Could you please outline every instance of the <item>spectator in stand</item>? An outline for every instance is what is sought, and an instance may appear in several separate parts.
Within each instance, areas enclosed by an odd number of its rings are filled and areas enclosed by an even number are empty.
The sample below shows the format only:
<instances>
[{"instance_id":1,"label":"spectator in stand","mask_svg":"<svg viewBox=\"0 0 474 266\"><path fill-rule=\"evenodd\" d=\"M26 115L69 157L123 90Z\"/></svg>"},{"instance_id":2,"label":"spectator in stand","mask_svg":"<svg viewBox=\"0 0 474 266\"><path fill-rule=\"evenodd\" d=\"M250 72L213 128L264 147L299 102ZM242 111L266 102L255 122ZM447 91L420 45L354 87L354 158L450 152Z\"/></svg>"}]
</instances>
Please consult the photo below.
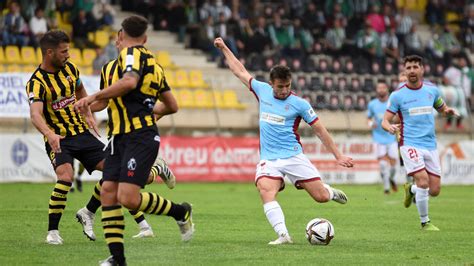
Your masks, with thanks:
<instances>
[{"instance_id":1,"label":"spectator in stand","mask_svg":"<svg viewBox=\"0 0 474 266\"><path fill-rule=\"evenodd\" d=\"M370 61L373 61L374 59L381 58L383 54L381 47L381 41L377 33L373 29L368 21L364 25L364 29L360 30L356 37L356 44L359 49L364 57Z\"/></svg>"},{"instance_id":2,"label":"spectator in stand","mask_svg":"<svg viewBox=\"0 0 474 266\"><path fill-rule=\"evenodd\" d=\"M82 49L87 47L90 48L96 48L95 44L88 40L88 33L96 30L96 24L91 15L86 13L84 10L80 10L77 16L74 20L72 24L73 32L73 40L76 47Z\"/></svg>"},{"instance_id":3,"label":"spectator in stand","mask_svg":"<svg viewBox=\"0 0 474 266\"><path fill-rule=\"evenodd\" d=\"M171 32L178 33L178 42L184 42L185 34L186 30L186 26L188 22L187 20L187 16L185 6L182 0L177 0L172 4L170 4L168 23L169 27L168 27Z\"/></svg>"},{"instance_id":4,"label":"spectator in stand","mask_svg":"<svg viewBox=\"0 0 474 266\"><path fill-rule=\"evenodd\" d=\"M74 0L56 0L55 2L56 10L62 14L66 13L67 12L72 12L74 9ZM47 8L46 11L48 11ZM52 10L51 10L51 11L55 12Z\"/></svg>"},{"instance_id":5,"label":"spectator in stand","mask_svg":"<svg viewBox=\"0 0 474 266\"><path fill-rule=\"evenodd\" d=\"M462 117L467 115L466 104L466 99L469 110L472 106L471 96L472 98L472 83L474 80L474 73L472 69L468 66L467 61L465 57L460 56L453 59L453 63L444 73L443 78L445 85L452 85L456 90L457 99L456 104L453 104L453 107L457 108L461 115L458 119L456 126L460 129L463 129L462 122ZM451 128L452 118L448 118L445 128Z\"/></svg>"},{"instance_id":6,"label":"spectator in stand","mask_svg":"<svg viewBox=\"0 0 474 266\"><path fill-rule=\"evenodd\" d=\"M302 21L305 28L309 29L309 30L315 39L319 38L324 36L324 34L326 22L325 16L323 12L317 8L316 4L312 2L310 2L307 7L302 17Z\"/></svg>"},{"instance_id":7,"label":"spectator in stand","mask_svg":"<svg viewBox=\"0 0 474 266\"><path fill-rule=\"evenodd\" d=\"M445 24L445 8L440 1L441 0L430 0L426 6L425 13L425 19L431 27L437 26L437 25L441 26Z\"/></svg>"},{"instance_id":8,"label":"spectator in stand","mask_svg":"<svg viewBox=\"0 0 474 266\"><path fill-rule=\"evenodd\" d=\"M42 8L38 7L35 10L35 15L31 18L29 23L31 34L31 42L32 46L37 47L39 43L40 38L48 31L47 21L44 17L44 12Z\"/></svg>"},{"instance_id":9,"label":"spectator in stand","mask_svg":"<svg viewBox=\"0 0 474 266\"><path fill-rule=\"evenodd\" d=\"M95 1L97 0L74 0L74 7L72 17L74 18L79 15L80 12L83 11L87 14L88 14L93 11L92 10L95 4Z\"/></svg>"},{"instance_id":10,"label":"spectator in stand","mask_svg":"<svg viewBox=\"0 0 474 266\"><path fill-rule=\"evenodd\" d=\"M462 47L455 35L452 32L448 26L449 25L445 25L443 29L443 31L440 35L440 42L445 49L445 53L444 55L445 61L445 65L448 65L450 62L452 57L455 56L461 55L465 56L463 50L462 52Z\"/></svg>"},{"instance_id":11,"label":"spectator in stand","mask_svg":"<svg viewBox=\"0 0 474 266\"><path fill-rule=\"evenodd\" d=\"M342 51L341 50L346 40L345 30L342 26L342 20L337 18L334 22L334 26L327 31L326 33L325 40L325 44L327 51L331 54L335 56L337 56L341 55Z\"/></svg>"},{"instance_id":12,"label":"spectator in stand","mask_svg":"<svg viewBox=\"0 0 474 266\"><path fill-rule=\"evenodd\" d=\"M384 17L380 14L379 10L379 6L375 5L373 5L370 10L371 10L369 14L367 15L366 19L370 24L373 29L379 34L381 34L385 32L386 31Z\"/></svg>"},{"instance_id":13,"label":"spectator in stand","mask_svg":"<svg viewBox=\"0 0 474 266\"><path fill-rule=\"evenodd\" d=\"M333 22L335 18L340 17L351 18L354 14L354 6L353 1L349 0L328 0L324 1L324 5L325 4L324 8L326 12L329 16L332 16L333 20L332 19Z\"/></svg>"},{"instance_id":14,"label":"spectator in stand","mask_svg":"<svg viewBox=\"0 0 474 266\"><path fill-rule=\"evenodd\" d=\"M250 36L248 44L248 52L251 53L255 53L262 54L265 50L269 50L271 48L272 42L265 18L260 16L257 20L257 24L255 29L253 31L253 35Z\"/></svg>"},{"instance_id":15,"label":"spectator in stand","mask_svg":"<svg viewBox=\"0 0 474 266\"><path fill-rule=\"evenodd\" d=\"M396 22L395 17L392 12L392 8L389 4L385 4L383 7L383 18L386 31L387 30L389 30L391 28L396 28Z\"/></svg>"},{"instance_id":16,"label":"spectator in stand","mask_svg":"<svg viewBox=\"0 0 474 266\"><path fill-rule=\"evenodd\" d=\"M310 32L305 28L303 26L300 18L296 18L293 20L293 24L295 43L295 48L298 50L303 50L305 53L310 51L314 42L314 40Z\"/></svg>"},{"instance_id":17,"label":"spectator in stand","mask_svg":"<svg viewBox=\"0 0 474 266\"><path fill-rule=\"evenodd\" d=\"M273 22L269 26L269 31L270 37L272 41L273 47L277 49L282 52L282 54L286 55L290 55L292 53L292 49L294 44L294 30L292 25L288 23L284 23L281 19L280 14L276 12L273 16Z\"/></svg>"},{"instance_id":18,"label":"spectator in stand","mask_svg":"<svg viewBox=\"0 0 474 266\"><path fill-rule=\"evenodd\" d=\"M104 53L108 60L106 61L110 61L117 58L118 57L118 53L116 45L116 36L115 34L111 34L109 37L109 42L104 48Z\"/></svg>"},{"instance_id":19,"label":"spectator in stand","mask_svg":"<svg viewBox=\"0 0 474 266\"><path fill-rule=\"evenodd\" d=\"M104 25L107 26L112 26L114 22L115 12L114 8L105 0L98 0L94 6L92 10L92 15L93 13L94 18L97 22L97 27L100 27Z\"/></svg>"},{"instance_id":20,"label":"spectator in stand","mask_svg":"<svg viewBox=\"0 0 474 266\"><path fill-rule=\"evenodd\" d=\"M230 19L232 15L232 11L231 10L228 6L223 3L223 0L215 0L215 10L214 19L217 20L223 13L223 15L225 19L226 20Z\"/></svg>"},{"instance_id":21,"label":"spectator in stand","mask_svg":"<svg viewBox=\"0 0 474 266\"><path fill-rule=\"evenodd\" d=\"M411 30L413 25L413 21L411 17L407 14L407 12L405 8L400 8L400 13L396 15L395 19L397 24L397 35L399 39L399 42L403 44L405 43L405 36L410 33L410 29Z\"/></svg>"},{"instance_id":22,"label":"spectator in stand","mask_svg":"<svg viewBox=\"0 0 474 266\"><path fill-rule=\"evenodd\" d=\"M25 46L28 42L27 34L28 32L28 26L21 15L20 10L20 6L18 2L11 2L9 8L8 12L4 18L3 23L3 27L2 38L4 46L8 45L12 45Z\"/></svg>"},{"instance_id":23,"label":"spectator in stand","mask_svg":"<svg viewBox=\"0 0 474 266\"><path fill-rule=\"evenodd\" d=\"M232 31L228 26L227 20L226 16L224 12L221 12L219 15L218 21L215 26L214 32L223 39L226 44L233 53L234 55L238 56L238 52L236 42ZM213 41L214 38L209 39Z\"/></svg>"},{"instance_id":24,"label":"spectator in stand","mask_svg":"<svg viewBox=\"0 0 474 266\"><path fill-rule=\"evenodd\" d=\"M103 66L110 61L105 51L105 49L97 48L96 51L97 55L92 64L93 68L93 74L96 75L100 75Z\"/></svg>"},{"instance_id":25,"label":"spectator in stand","mask_svg":"<svg viewBox=\"0 0 474 266\"><path fill-rule=\"evenodd\" d=\"M386 56L396 59L398 59L400 55L399 52L399 44L398 39L396 35L395 29L394 27L390 27L387 32L383 33L381 37L381 46Z\"/></svg>"},{"instance_id":26,"label":"spectator in stand","mask_svg":"<svg viewBox=\"0 0 474 266\"><path fill-rule=\"evenodd\" d=\"M474 4L470 4L466 9L464 18L461 21L461 35L462 41L465 47L469 49L471 53L474 53Z\"/></svg>"},{"instance_id":27,"label":"spectator in stand","mask_svg":"<svg viewBox=\"0 0 474 266\"><path fill-rule=\"evenodd\" d=\"M405 42L404 40L405 48L404 54L407 55L413 54L418 55L422 57L425 57L424 49L425 49L420 36L418 32L417 31L416 24L412 24L410 31L405 37Z\"/></svg>"}]
</instances>

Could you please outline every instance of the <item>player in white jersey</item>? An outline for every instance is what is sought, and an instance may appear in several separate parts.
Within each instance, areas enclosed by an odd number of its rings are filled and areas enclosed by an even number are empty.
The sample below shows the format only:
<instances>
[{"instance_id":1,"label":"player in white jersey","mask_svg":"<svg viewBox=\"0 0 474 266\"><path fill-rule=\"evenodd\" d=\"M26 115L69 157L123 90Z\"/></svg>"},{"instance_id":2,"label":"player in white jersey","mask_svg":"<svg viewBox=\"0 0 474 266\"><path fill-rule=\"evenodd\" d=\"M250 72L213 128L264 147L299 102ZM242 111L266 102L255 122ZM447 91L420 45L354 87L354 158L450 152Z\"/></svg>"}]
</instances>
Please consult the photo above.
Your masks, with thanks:
<instances>
[{"instance_id":1,"label":"player in white jersey","mask_svg":"<svg viewBox=\"0 0 474 266\"><path fill-rule=\"evenodd\" d=\"M312 127L315 133L326 147L336 157L338 164L344 167L353 167L353 159L345 156L338 150L331 137L308 102L301 98L291 93L291 73L288 67L280 66L274 66L270 72L270 83L261 82L254 79L224 43L223 38L215 38L214 45L222 51L233 74L241 80L255 95L259 101L260 151L260 161L257 166L255 182L263 202L263 206L266 217L278 236L276 240L268 243L274 245L293 243L287 229L283 212L276 199L278 192L284 188L285 184L283 180L285 176L299 189L305 189L314 200L321 203L333 200L342 204L347 203L347 197L341 190L335 189L322 182L321 176L316 168L302 152L302 148L297 131L301 118Z\"/></svg>"},{"instance_id":2,"label":"player in white jersey","mask_svg":"<svg viewBox=\"0 0 474 266\"><path fill-rule=\"evenodd\" d=\"M381 176L382 176L385 194L390 194L390 188L397 192L397 186L394 180L394 178L396 171L396 162L398 155L398 148L395 136L394 136L387 132L382 127L382 120L387 108L389 92L388 87L385 83L379 82L376 87L376 92L377 98L376 98L369 102L367 114L368 118L368 124L372 131L372 137L377 149L377 156L379 163Z\"/></svg>"},{"instance_id":3,"label":"player in white jersey","mask_svg":"<svg viewBox=\"0 0 474 266\"><path fill-rule=\"evenodd\" d=\"M429 196L437 196L440 191L441 171L438 152L436 148L435 124L433 111L433 107L440 113L446 115L457 115L456 111L446 105L440 96L439 89L433 84L423 80L424 69L423 68L423 58L415 55L404 57L404 65L406 74L408 78L407 82L401 88L390 95L388 107L383 120L382 125L384 129L393 134L400 131L400 151L408 174L414 177L415 185L409 184L405 184L405 198L404 205L408 208L411 204L413 197L415 197L417 207L423 230L434 231L439 231L439 229L431 223L428 214L428 204ZM398 125L389 123L397 113L402 123Z\"/></svg>"}]
</instances>

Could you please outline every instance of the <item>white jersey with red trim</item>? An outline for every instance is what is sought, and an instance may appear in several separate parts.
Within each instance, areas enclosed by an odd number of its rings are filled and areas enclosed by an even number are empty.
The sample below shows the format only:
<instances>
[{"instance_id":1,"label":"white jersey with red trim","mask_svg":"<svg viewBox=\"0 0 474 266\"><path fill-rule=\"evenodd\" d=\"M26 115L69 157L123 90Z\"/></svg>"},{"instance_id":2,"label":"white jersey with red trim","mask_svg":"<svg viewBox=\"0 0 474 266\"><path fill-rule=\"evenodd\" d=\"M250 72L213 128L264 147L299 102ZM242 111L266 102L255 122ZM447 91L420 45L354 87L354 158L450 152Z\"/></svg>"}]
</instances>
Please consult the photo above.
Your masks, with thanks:
<instances>
[{"instance_id":1,"label":"white jersey with red trim","mask_svg":"<svg viewBox=\"0 0 474 266\"><path fill-rule=\"evenodd\" d=\"M436 149L436 145L435 124L433 107L439 109L443 107L444 103L440 96L439 90L436 85L426 81L418 88L409 88L407 84L403 84L401 88L391 94L389 100L387 111L399 115L401 121L400 138L400 147L405 145L430 150Z\"/></svg>"},{"instance_id":2,"label":"white jersey with red trim","mask_svg":"<svg viewBox=\"0 0 474 266\"><path fill-rule=\"evenodd\" d=\"M303 152L297 131L301 118L307 123L311 125L317 121L318 117L309 103L305 100L293 94L282 100L274 97L272 87L267 83L251 79L249 88L256 96L259 102L260 149L260 154L261 160L271 160L288 158L299 154Z\"/></svg>"}]
</instances>

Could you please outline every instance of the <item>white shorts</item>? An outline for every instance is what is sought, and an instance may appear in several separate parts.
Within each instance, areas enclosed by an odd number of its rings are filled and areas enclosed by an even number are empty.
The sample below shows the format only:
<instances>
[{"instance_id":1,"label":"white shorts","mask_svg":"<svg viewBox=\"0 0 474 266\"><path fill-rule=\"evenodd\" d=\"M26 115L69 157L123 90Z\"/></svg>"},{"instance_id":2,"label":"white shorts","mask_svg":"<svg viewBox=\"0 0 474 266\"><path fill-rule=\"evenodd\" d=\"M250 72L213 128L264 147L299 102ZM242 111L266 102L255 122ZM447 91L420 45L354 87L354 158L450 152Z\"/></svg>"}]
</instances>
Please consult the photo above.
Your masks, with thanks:
<instances>
[{"instance_id":1,"label":"white shorts","mask_svg":"<svg viewBox=\"0 0 474 266\"><path fill-rule=\"evenodd\" d=\"M289 158L284 159L268 160L262 160L257 164L256 171L255 184L257 183L258 179L264 177L274 179L282 179L282 186L280 190L284 190L285 183L283 182L285 177L298 189L303 189L300 185L301 182L308 182L314 180L321 180L321 176L319 172L316 168L303 153L299 154Z\"/></svg>"},{"instance_id":2,"label":"white shorts","mask_svg":"<svg viewBox=\"0 0 474 266\"><path fill-rule=\"evenodd\" d=\"M403 160L407 175L412 175L417 172L424 170L426 170L428 174L433 175L439 177L441 176L441 171L439 155L437 150L429 150L417 148L410 146L401 146L400 149L401 156Z\"/></svg>"},{"instance_id":3,"label":"white shorts","mask_svg":"<svg viewBox=\"0 0 474 266\"><path fill-rule=\"evenodd\" d=\"M389 158L394 159L398 158L399 157L398 150L398 145L395 141L394 143L388 144L383 144L375 143L377 152L377 158L381 158L386 156L387 154Z\"/></svg>"}]
</instances>

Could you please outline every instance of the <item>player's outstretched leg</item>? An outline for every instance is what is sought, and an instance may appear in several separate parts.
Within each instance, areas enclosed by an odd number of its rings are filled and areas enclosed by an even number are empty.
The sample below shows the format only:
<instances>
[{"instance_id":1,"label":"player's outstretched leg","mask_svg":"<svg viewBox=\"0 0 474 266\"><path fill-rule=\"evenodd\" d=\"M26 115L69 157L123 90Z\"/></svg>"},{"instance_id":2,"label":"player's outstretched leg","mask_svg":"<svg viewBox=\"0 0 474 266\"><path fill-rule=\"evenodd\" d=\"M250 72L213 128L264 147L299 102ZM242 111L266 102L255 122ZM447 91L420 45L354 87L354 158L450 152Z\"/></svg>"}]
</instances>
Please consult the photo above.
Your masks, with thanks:
<instances>
[{"instance_id":1,"label":"player's outstretched leg","mask_svg":"<svg viewBox=\"0 0 474 266\"><path fill-rule=\"evenodd\" d=\"M141 192L141 201L138 210L149 214L164 215L173 217L176 221L179 227L181 233L181 237L184 242L191 240L194 232L194 225L192 221L192 208L190 204L185 202L181 204L177 204L158 195L159 194L148 192Z\"/></svg>"},{"instance_id":2,"label":"player's outstretched leg","mask_svg":"<svg viewBox=\"0 0 474 266\"><path fill-rule=\"evenodd\" d=\"M63 244L63 240L59 234L58 228L60 220L66 206L67 199L67 195L73 183L60 180L58 180L55 185L49 201L49 209L48 233L46 239L46 243L50 244L57 245Z\"/></svg>"},{"instance_id":3,"label":"player's outstretched leg","mask_svg":"<svg viewBox=\"0 0 474 266\"><path fill-rule=\"evenodd\" d=\"M155 176L159 176L168 187L168 188L172 189L175 187L176 183L176 177L163 159L159 157L157 157L151 169L151 174L154 174ZM155 181L151 178L151 182Z\"/></svg>"},{"instance_id":4,"label":"player's outstretched leg","mask_svg":"<svg viewBox=\"0 0 474 266\"><path fill-rule=\"evenodd\" d=\"M77 221L81 224L83 228L83 232L86 237L92 241L95 241L96 237L93 230L94 220L95 214L97 210L101 205L100 196L100 192L103 181L101 178L96 184L92 195L89 201L86 206L80 209L76 214Z\"/></svg>"},{"instance_id":5,"label":"player's outstretched leg","mask_svg":"<svg viewBox=\"0 0 474 266\"><path fill-rule=\"evenodd\" d=\"M135 211L129 210L129 213L133 216L135 221L138 225L140 229L139 233L133 236L133 238L141 238L154 237L154 234L152 229L145 219L144 214L143 212L139 211Z\"/></svg>"}]
</instances>

